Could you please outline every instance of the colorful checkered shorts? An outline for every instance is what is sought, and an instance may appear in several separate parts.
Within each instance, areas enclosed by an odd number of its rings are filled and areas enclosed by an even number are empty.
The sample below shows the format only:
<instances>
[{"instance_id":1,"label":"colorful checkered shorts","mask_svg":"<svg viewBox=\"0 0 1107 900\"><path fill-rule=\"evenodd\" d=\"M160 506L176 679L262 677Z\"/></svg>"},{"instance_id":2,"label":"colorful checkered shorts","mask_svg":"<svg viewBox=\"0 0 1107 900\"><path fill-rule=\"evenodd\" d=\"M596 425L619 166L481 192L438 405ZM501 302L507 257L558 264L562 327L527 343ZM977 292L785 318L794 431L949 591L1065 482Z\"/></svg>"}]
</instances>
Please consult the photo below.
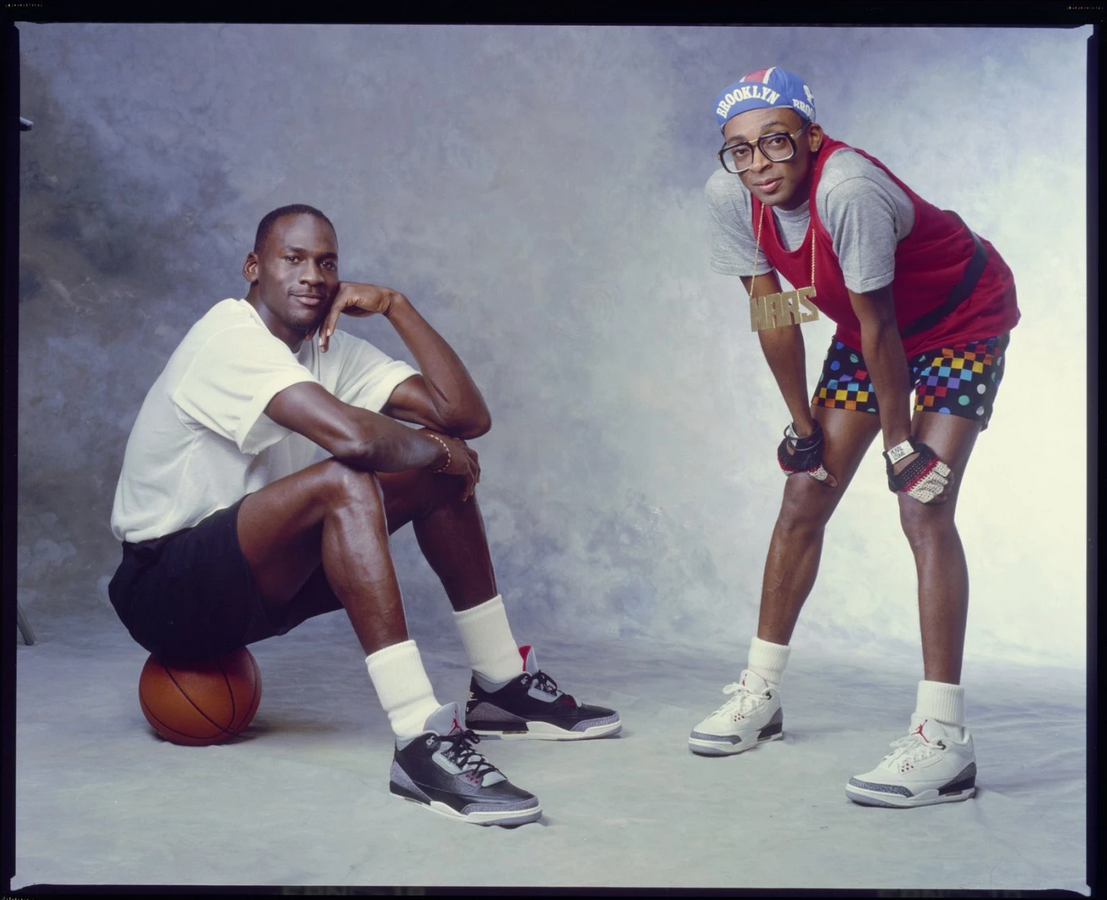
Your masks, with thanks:
<instances>
[{"instance_id":1,"label":"colorful checkered shorts","mask_svg":"<svg viewBox=\"0 0 1107 900\"><path fill-rule=\"evenodd\" d=\"M913 355L908 362L915 395L915 410L955 415L981 422L983 428L987 427L1005 366L1005 356L1010 337L1008 333L955 348L942 348ZM877 400L865 362L860 352L836 340L832 340L812 402L815 406L879 413Z\"/></svg>"}]
</instances>

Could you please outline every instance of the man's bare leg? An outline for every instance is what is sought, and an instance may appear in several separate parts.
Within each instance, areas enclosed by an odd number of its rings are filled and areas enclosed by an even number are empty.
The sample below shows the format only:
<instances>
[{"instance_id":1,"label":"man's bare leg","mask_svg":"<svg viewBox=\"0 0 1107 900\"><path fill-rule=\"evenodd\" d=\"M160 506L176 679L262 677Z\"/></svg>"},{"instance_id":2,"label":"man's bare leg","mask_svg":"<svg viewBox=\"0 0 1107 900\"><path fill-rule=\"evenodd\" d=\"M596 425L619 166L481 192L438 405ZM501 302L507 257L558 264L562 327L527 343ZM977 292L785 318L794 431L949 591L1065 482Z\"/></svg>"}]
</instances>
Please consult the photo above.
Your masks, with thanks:
<instances>
[{"instance_id":1,"label":"man's bare leg","mask_svg":"<svg viewBox=\"0 0 1107 900\"><path fill-rule=\"evenodd\" d=\"M470 609L496 596L498 592L482 516L475 494L463 501L461 479L432 475L420 469L396 473L382 473L377 476L386 496L389 530L393 531L411 521L420 548L429 564L440 580L455 612Z\"/></svg>"},{"instance_id":2,"label":"man's bare leg","mask_svg":"<svg viewBox=\"0 0 1107 900\"><path fill-rule=\"evenodd\" d=\"M243 500L238 517L239 545L269 612L279 621L284 608L321 564L335 594L343 605L366 655L408 639L400 592L389 548L385 499L378 480L372 473L359 471L334 460L326 460L264 487Z\"/></svg>"},{"instance_id":3,"label":"man's bare leg","mask_svg":"<svg viewBox=\"0 0 1107 900\"><path fill-rule=\"evenodd\" d=\"M416 477L417 472L379 476L387 499L395 493L406 499L388 507L390 528L395 511L411 521L421 550L443 584L454 611L454 620L473 671L467 715L468 724L479 734L524 739L580 740L616 734L622 727L616 711L586 704L566 703L552 678L538 676L538 666L533 649L526 652L525 664L509 624L496 582L483 522L475 496L462 501L460 489L444 488L433 475L429 483ZM539 685L537 699L531 685Z\"/></svg>"},{"instance_id":4,"label":"man's bare leg","mask_svg":"<svg viewBox=\"0 0 1107 900\"><path fill-rule=\"evenodd\" d=\"M925 680L958 685L960 681L969 595L968 570L964 552L954 520L959 492L967 464L980 431L979 423L965 418L924 412L916 414L913 424L914 439L928 445L953 470L954 480L943 494L949 500L940 504L923 504L903 495L899 498L901 523L915 558L918 580L919 609Z\"/></svg>"},{"instance_id":5,"label":"man's bare leg","mask_svg":"<svg viewBox=\"0 0 1107 900\"><path fill-rule=\"evenodd\" d=\"M454 611L454 621L473 670L490 684L505 683L521 674L522 662L497 586L483 521L476 496L463 499L461 479L443 478L419 470L378 475L386 496L390 531L410 520L423 555L440 580Z\"/></svg>"},{"instance_id":6,"label":"man's bare leg","mask_svg":"<svg viewBox=\"0 0 1107 900\"><path fill-rule=\"evenodd\" d=\"M471 726L481 733L561 740L587 739L616 733L622 727L618 714L608 708L556 701L563 696L549 676L540 676L532 651L522 659L497 588L482 518L474 495L463 500L463 480L417 470L368 476L343 466L337 469L324 463L319 471L305 470L311 478L282 480L245 500L239 518L240 540L248 560L259 567L258 582L275 617L285 617L289 603L320 562L367 652L370 674L395 728L398 718L410 728L417 708L425 713L431 692L406 633L399 590L388 552L387 534L411 520L422 551L442 582L455 611L453 616L475 676L471 687L509 716L509 725L489 713L488 703L471 701L478 709ZM521 679L546 686L545 697L537 702ZM356 577L362 566L379 566L376 578ZM391 691L387 684L403 679L387 674L394 670L404 676L404 690ZM331 604L315 611L297 608L295 619L333 609ZM331 552L338 553L338 579L332 578ZM299 531L290 523L290 513L302 510ZM426 685L421 696L411 697L410 684ZM321 558L311 551L322 542ZM258 536L271 540L267 550ZM405 664L401 657L405 652L412 656Z\"/></svg>"},{"instance_id":7,"label":"man's bare leg","mask_svg":"<svg viewBox=\"0 0 1107 900\"><path fill-rule=\"evenodd\" d=\"M825 527L853 478L865 452L880 429L879 418L869 413L813 407L811 412L823 429L823 465L838 481L837 487L829 487L803 472L787 476L781 510L776 521L765 566L757 636L752 639L748 663L739 683L723 688L731 698L693 728L688 746L693 753L712 756L731 755L783 736L783 716L777 689L790 651L789 642L804 603L813 586L818 571Z\"/></svg>"},{"instance_id":8,"label":"man's bare leg","mask_svg":"<svg viewBox=\"0 0 1107 900\"><path fill-rule=\"evenodd\" d=\"M522 663L497 587L482 517L475 495L463 500L463 479L416 470L371 475L331 461L280 481L245 499L239 515L240 542L274 620L301 619L334 609L326 597L318 609L309 609L297 592L320 563L368 654L408 639L399 591L388 550L387 535L411 521L422 552L444 586L455 612L454 618L473 669L491 682L503 682L520 675ZM296 610L288 609L295 596Z\"/></svg>"},{"instance_id":9,"label":"man's bare leg","mask_svg":"<svg viewBox=\"0 0 1107 900\"><path fill-rule=\"evenodd\" d=\"M789 475L786 481L782 506L773 531L764 571L757 637L761 640L780 645L788 644L803 606L814 585L820 561L825 528L856 472L864 455L880 428L878 416L868 413L813 407L812 414L822 427L824 436L824 467L838 478L838 488L829 488L804 473Z\"/></svg>"},{"instance_id":10,"label":"man's bare leg","mask_svg":"<svg viewBox=\"0 0 1107 900\"><path fill-rule=\"evenodd\" d=\"M395 528L402 524L406 498L401 490L386 495L377 475L329 459L277 481L244 498L238 514L238 541L272 622L296 621L335 608L329 592L305 599L297 594L320 565L333 594L344 608L365 653L368 672L396 736L402 739L420 732L429 716L440 708L414 642L409 641L401 596L388 544L390 504ZM319 603L319 609L309 609L306 603ZM443 475L439 481L455 482Z\"/></svg>"},{"instance_id":11,"label":"man's bare leg","mask_svg":"<svg viewBox=\"0 0 1107 900\"><path fill-rule=\"evenodd\" d=\"M288 613L288 605L320 565L335 595L344 607L367 656L368 671L397 738L390 778L390 791L449 817L482 824L516 825L536 820L542 814L538 798L508 782L471 746L458 704L438 704L413 641L408 640L401 597L388 545L388 534L415 516L436 508L451 491L459 496L463 486L459 479L417 471L400 478L360 471L330 459L267 486L243 500L238 517L239 544L269 610L278 619ZM485 570L478 565L469 573L452 573L467 593L478 592Z\"/></svg>"},{"instance_id":12,"label":"man's bare leg","mask_svg":"<svg viewBox=\"0 0 1107 900\"><path fill-rule=\"evenodd\" d=\"M965 727L964 691L960 684L969 594L967 563L954 521L957 501L967 463L980 430L980 423L952 415L924 412L915 414L912 425L914 440L927 444L954 473L939 502L922 503L904 495L899 496L901 523L915 558L918 581L918 596L925 678L918 684L916 706L908 728L908 741L899 741L874 769L851 778L846 785L847 798L864 805L907 807L964 800L974 796L976 767L972 736Z\"/></svg>"}]
</instances>

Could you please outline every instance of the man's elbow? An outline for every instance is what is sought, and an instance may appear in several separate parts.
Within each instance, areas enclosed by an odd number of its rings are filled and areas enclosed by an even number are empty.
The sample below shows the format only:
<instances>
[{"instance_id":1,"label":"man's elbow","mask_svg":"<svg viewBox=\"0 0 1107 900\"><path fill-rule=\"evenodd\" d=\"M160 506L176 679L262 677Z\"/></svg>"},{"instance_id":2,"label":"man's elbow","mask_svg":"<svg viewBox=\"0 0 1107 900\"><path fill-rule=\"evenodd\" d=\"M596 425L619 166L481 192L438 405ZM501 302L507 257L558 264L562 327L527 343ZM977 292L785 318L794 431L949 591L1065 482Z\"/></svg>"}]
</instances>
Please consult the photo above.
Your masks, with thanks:
<instances>
[{"instance_id":1,"label":"man's elbow","mask_svg":"<svg viewBox=\"0 0 1107 900\"><path fill-rule=\"evenodd\" d=\"M469 440L484 436L491 428L491 419L490 414L486 409L478 413L460 417L454 421L446 423L447 433L463 440Z\"/></svg>"}]
</instances>

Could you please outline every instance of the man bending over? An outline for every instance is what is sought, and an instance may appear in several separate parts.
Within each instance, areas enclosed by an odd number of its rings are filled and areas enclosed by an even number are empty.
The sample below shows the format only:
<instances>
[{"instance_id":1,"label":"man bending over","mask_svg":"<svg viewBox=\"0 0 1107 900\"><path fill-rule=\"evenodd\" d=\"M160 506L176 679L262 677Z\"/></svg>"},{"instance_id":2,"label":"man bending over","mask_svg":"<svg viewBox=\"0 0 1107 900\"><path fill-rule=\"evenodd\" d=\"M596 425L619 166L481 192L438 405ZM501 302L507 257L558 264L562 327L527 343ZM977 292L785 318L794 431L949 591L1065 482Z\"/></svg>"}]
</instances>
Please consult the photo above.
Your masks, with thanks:
<instances>
[{"instance_id":1,"label":"man bending over","mask_svg":"<svg viewBox=\"0 0 1107 900\"><path fill-rule=\"evenodd\" d=\"M827 525L874 438L882 440L889 489L896 495L903 530L915 558L924 672L907 732L875 768L848 780L846 796L863 805L908 807L969 799L975 791L975 751L964 720L964 693L960 683L968 601L968 569L954 519L964 475L977 438L988 424L1003 372L1010 330L1019 320L1013 276L995 248L971 231L955 213L939 209L919 196L875 158L827 135L816 122L813 95L800 77L777 67L751 73L719 93L714 112L724 139L718 168L705 187L712 221L712 265L717 272L739 276L750 295L750 321L791 418L777 456L787 479L764 570L757 635L752 640L746 672L726 689L731 699L692 729L690 750L707 755L733 754L784 734L779 685L789 656L792 632L815 581ZM819 309L838 324L817 387L808 393L802 325ZM796 288L782 292L778 272Z\"/></svg>"}]
</instances>

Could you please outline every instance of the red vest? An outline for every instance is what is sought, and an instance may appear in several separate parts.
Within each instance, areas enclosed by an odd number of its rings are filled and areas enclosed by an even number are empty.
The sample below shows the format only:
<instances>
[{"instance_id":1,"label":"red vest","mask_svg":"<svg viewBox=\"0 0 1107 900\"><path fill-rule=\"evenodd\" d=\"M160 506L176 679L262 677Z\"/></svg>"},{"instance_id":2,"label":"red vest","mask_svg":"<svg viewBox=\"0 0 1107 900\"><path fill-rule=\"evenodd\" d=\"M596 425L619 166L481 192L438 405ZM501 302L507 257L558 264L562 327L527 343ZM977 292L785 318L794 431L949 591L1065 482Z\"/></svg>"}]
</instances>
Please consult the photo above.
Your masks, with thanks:
<instances>
[{"instance_id":1,"label":"red vest","mask_svg":"<svg viewBox=\"0 0 1107 900\"><path fill-rule=\"evenodd\" d=\"M929 311L942 305L965 273L975 248L971 232L955 213L941 210L918 196L879 161L861 150L854 150L886 172L913 202L916 221L908 237L898 243L894 256L895 270L891 286L899 328L901 332ZM838 325L835 338L853 348L861 349L860 324L854 312L829 232L819 218L815 198L825 161L836 149L856 149L825 136L814 162L809 199L811 223L802 245L792 252L782 248L773 215L766 211L760 240L764 254L777 271L797 289L811 284L811 240L815 241L815 295L810 301ZM902 339L907 356L920 351L960 345L1004 333L1020 320L1012 272L990 243L980 239L988 254L987 264L967 299L929 328ZM763 204L751 194L754 231L756 235Z\"/></svg>"}]
</instances>

